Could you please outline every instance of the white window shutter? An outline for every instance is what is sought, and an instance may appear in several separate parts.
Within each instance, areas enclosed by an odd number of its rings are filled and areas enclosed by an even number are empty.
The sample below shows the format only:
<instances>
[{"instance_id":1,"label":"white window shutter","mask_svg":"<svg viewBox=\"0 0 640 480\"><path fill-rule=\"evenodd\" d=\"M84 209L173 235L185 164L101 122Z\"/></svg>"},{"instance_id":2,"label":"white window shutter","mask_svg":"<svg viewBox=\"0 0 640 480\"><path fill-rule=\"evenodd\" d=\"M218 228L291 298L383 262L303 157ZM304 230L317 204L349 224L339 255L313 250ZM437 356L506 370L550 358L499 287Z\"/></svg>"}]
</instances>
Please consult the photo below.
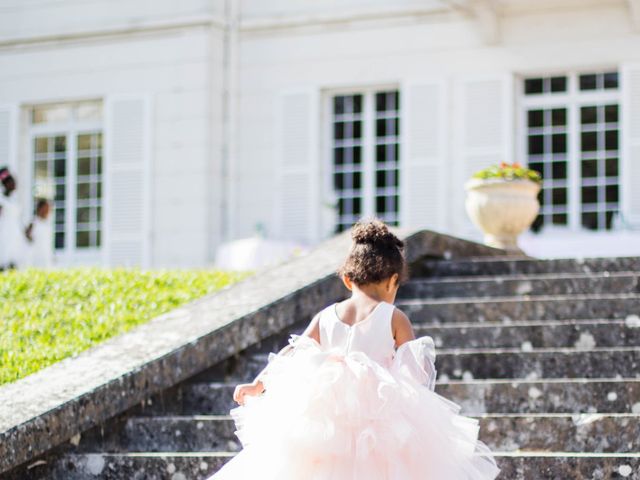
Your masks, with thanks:
<instances>
[{"instance_id":1,"label":"white window shutter","mask_svg":"<svg viewBox=\"0 0 640 480\"><path fill-rule=\"evenodd\" d=\"M455 173L453 177L454 184L451 192L455 200L456 210L454 215L457 234L477 233L477 229L473 226L468 218L464 207L465 195L464 184L477 170L502 162L514 162L514 87L513 76L509 74L464 79L456 83L456 98L457 104L455 109L456 141L456 152Z\"/></svg>"},{"instance_id":2,"label":"white window shutter","mask_svg":"<svg viewBox=\"0 0 640 480\"><path fill-rule=\"evenodd\" d=\"M17 151L18 129L18 105L0 105L0 167L7 166L15 175L17 170Z\"/></svg>"},{"instance_id":3,"label":"white window shutter","mask_svg":"<svg viewBox=\"0 0 640 480\"><path fill-rule=\"evenodd\" d=\"M621 71L622 87L622 137L623 155L620 175L621 187L621 204L623 223L633 227L640 227L640 64L624 65Z\"/></svg>"},{"instance_id":4,"label":"white window shutter","mask_svg":"<svg viewBox=\"0 0 640 480\"><path fill-rule=\"evenodd\" d=\"M443 230L446 222L446 209L444 203L446 199L446 152L447 106L448 102L446 84L444 80L437 79L432 81L409 82L403 85L401 95L402 135L400 177L400 187L401 191L400 208L401 226L409 228L424 228L434 230Z\"/></svg>"},{"instance_id":5,"label":"white window shutter","mask_svg":"<svg viewBox=\"0 0 640 480\"><path fill-rule=\"evenodd\" d=\"M114 95L106 100L105 137L105 195L104 199L105 221L105 251L107 264L111 266L148 266L150 261L150 142L151 111L150 97L143 95Z\"/></svg>"},{"instance_id":6,"label":"white window shutter","mask_svg":"<svg viewBox=\"0 0 640 480\"><path fill-rule=\"evenodd\" d=\"M309 244L319 239L320 233L319 217L320 211L320 202L319 195L321 182L318 155L318 119L319 111L317 90L299 90L284 93L279 96L277 108L277 155L276 164L278 168L277 203L277 230L280 238Z\"/></svg>"}]
</instances>

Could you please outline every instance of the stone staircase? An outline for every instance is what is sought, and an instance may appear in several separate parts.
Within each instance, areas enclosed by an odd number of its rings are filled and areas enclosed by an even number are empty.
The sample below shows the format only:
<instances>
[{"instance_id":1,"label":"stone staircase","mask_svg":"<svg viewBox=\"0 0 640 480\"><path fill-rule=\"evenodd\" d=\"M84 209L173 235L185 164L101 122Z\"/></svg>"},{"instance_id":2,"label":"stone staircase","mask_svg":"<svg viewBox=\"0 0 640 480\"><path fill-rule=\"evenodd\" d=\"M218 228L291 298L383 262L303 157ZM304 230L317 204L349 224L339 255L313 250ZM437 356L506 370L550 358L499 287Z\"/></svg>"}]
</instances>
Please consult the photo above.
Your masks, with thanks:
<instances>
[{"instance_id":1,"label":"stone staircase","mask_svg":"<svg viewBox=\"0 0 640 480\"><path fill-rule=\"evenodd\" d=\"M437 344L438 393L462 405L464 414L480 418L482 438L496 454L502 473L500 479L640 479L640 258L573 260L527 260L489 258L452 261L423 260L412 269L413 279L400 290L396 304L411 317L417 335L431 335ZM230 396L236 383L253 377L264 365L268 353L285 345L289 330L273 336L173 388L151 398L125 414L80 435L62 447L5 478L90 479L166 479L175 480L207 478L240 448L228 412L234 405ZM300 331L305 325L299 324L292 332Z\"/></svg>"}]
</instances>

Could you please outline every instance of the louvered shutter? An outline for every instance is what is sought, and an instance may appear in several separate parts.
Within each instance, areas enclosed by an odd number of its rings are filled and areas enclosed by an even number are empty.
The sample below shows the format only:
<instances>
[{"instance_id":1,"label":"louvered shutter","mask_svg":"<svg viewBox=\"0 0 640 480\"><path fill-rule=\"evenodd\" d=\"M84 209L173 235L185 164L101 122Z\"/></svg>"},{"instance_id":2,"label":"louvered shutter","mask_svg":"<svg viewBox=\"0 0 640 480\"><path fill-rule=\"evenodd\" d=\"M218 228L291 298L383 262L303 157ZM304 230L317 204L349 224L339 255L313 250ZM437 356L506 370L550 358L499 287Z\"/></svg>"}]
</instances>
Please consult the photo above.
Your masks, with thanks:
<instances>
[{"instance_id":1,"label":"louvered shutter","mask_svg":"<svg viewBox=\"0 0 640 480\"><path fill-rule=\"evenodd\" d=\"M474 172L491 165L502 162L513 162L514 110L514 88L512 75L503 75L464 79L457 82L456 91L455 125L458 129L456 133L456 164L451 195L455 199L456 209L454 216L457 234L479 234L468 218L464 206L465 194L464 185Z\"/></svg>"},{"instance_id":2,"label":"louvered shutter","mask_svg":"<svg viewBox=\"0 0 640 480\"><path fill-rule=\"evenodd\" d=\"M320 212L320 201L319 196L320 186L318 154L318 96L316 91L307 90L282 93L278 99L277 128L278 143L276 165L278 165L277 202L277 228L280 238L307 243L311 243L317 240L320 234L319 216Z\"/></svg>"},{"instance_id":3,"label":"louvered shutter","mask_svg":"<svg viewBox=\"0 0 640 480\"><path fill-rule=\"evenodd\" d=\"M107 263L111 266L148 266L150 258L150 187L150 100L147 96L137 95L117 95L107 99L106 106L105 149L105 250Z\"/></svg>"},{"instance_id":4,"label":"louvered shutter","mask_svg":"<svg viewBox=\"0 0 640 480\"><path fill-rule=\"evenodd\" d=\"M622 139L623 153L621 177L622 211L624 223L636 228L640 226L640 64L630 64L622 67Z\"/></svg>"},{"instance_id":5,"label":"louvered shutter","mask_svg":"<svg viewBox=\"0 0 640 480\"><path fill-rule=\"evenodd\" d=\"M0 167L7 166L15 175L17 172L17 141L18 111L18 107L14 105L0 105Z\"/></svg>"},{"instance_id":6,"label":"louvered shutter","mask_svg":"<svg viewBox=\"0 0 640 480\"><path fill-rule=\"evenodd\" d=\"M446 135L447 117L446 113L447 101L446 83L440 79L426 82L409 82L402 87L402 139L401 152L402 160L400 178L402 196L400 202L402 226L410 228L425 228L433 230L442 230L446 222L446 175Z\"/></svg>"}]
</instances>

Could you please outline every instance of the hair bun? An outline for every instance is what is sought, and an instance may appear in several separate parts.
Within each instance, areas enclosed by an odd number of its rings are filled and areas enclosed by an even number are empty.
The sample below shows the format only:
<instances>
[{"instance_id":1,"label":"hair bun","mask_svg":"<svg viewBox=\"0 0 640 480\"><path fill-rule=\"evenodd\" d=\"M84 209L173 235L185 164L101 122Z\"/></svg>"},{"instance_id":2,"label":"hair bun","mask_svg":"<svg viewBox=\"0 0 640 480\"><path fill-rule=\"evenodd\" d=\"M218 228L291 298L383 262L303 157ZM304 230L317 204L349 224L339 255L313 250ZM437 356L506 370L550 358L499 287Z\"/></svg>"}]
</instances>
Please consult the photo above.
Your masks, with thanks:
<instances>
[{"instance_id":1,"label":"hair bun","mask_svg":"<svg viewBox=\"0 0 640 480\"><path fill-rule=\"evenodd\" d=\"M382 221L376 219L364 222L358 222L352 227L351 234L352 240L357 244L368 244L383 247L389 247L393 246L399 248L403 248L403 242L394 235Z\"/></svg>"}]
</instances>

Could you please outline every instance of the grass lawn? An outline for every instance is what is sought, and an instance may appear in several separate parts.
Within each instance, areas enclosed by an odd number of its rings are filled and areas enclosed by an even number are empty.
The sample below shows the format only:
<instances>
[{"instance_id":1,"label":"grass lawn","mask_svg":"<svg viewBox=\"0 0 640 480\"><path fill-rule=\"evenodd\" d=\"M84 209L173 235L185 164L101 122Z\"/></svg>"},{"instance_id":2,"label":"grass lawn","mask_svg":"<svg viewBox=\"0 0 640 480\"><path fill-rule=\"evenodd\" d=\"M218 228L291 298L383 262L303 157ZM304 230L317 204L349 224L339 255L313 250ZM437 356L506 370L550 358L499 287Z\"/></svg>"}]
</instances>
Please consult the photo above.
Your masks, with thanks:
<instances>
[{"instance_id":1,"label":"grass lawn","mask_svg":"<svg viewBox=\"0 0 640 480\"><path fill-rule=\"evenodd\" d=\"M135 269L104 269L79 268L64 270L26 270L0 273L0 385L17 380L65 358L75 355L109 338L120 334L180 305L203 296L246 277L250 273L209 270L171 270L143 271Z\"/></svg>"}]
</instances>

